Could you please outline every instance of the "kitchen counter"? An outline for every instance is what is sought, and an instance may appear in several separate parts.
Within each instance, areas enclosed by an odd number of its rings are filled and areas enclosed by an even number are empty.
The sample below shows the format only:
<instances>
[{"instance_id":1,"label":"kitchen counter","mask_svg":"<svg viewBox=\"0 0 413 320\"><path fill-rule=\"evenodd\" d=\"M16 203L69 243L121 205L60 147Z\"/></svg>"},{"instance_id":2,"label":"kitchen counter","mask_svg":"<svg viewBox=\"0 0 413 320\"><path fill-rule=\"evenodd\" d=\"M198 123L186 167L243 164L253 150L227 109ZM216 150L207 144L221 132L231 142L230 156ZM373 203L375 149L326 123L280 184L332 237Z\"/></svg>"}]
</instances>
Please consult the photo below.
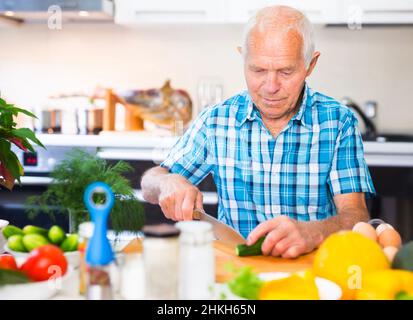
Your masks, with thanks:
<instances>
[{"instance_id":1,"label":"kitchen counter","mask_svg":"<svg viewBox=\"0 0 413 320\"><path fill-rule=\"evenodd\" d=\"M214 241L215 263L216 282L221 283L226 282L231 279L232 275L226 269L226 264L231 264L236 267L251 266L255 272L259 273L264 272L294 272L304 270L312 267L315 251L309 254L300 257L296 259L287 259L263 256L239 257L235 254L235 248L218 240ZM77 276L77 270L74 270L76 274L70 282L68 281L60 293L53 297L54 300L67 300L65 299L75 300L84 299L84 297L78 294L78 288L79 280ZM123 251L126 253L134 253L142 251L142 244L137 240L133 240ZM119 294L115 295L115 299L123 299Z\"/></svg>"},{"instance_id":2,"label":"kitchen counter","mask_svg":"<svg viewBox=\"0 0 413 320\"><path fill-rule=\"evenodd\" d=\"M179 137L165 134L157 134L146 132L130 132L126 133L118 132L105 132L99 135L61 135L39 134L38 137L45 146L63 146L86 147L94 147L98 148L98 155L103 158L108 159L139 160L152 160L155 164L161 162L167 155L169 150ZM397 167L413 167L413 142L364 142L365 155L366 161L369 166Z\"/></svg>"}]
</instances>

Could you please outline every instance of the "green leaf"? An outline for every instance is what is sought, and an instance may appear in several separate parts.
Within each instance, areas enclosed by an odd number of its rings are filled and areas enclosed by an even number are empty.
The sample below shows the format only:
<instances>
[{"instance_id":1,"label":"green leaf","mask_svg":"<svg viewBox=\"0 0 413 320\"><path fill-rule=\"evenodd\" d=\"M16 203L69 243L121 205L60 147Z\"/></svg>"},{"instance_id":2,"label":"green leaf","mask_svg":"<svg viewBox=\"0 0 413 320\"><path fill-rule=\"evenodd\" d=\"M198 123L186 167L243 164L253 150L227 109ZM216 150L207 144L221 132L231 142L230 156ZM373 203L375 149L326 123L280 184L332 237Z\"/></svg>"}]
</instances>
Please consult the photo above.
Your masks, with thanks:
<instances>
[{"instance_id":1,"label":"green leaf","mask_svg":"<svg viewBox=\"0 0 413 320\"><path fill-rule=\"evenodd\" d=\"M256 300L258 299L260 290L264 282L264 281L259 278L257 274L253 272L251 267L245 266L235 271L235 276L232 280L228 282L228 286L233 293L239 296L247 299Z\"/></svg>"},{"instance_id":2,"label":"green leaf","mask_svg":"<svg viewBox=\"0 0 413 320\"><path fill-rule=\"evenodd\" d=\"M30 117L38 119L37 118L32 112L31 112L27 110L16 107L13 107L13 110L18 112L21 113L22 113Z\"/></svg>"},{"instance_id":3,"label":"green leaf","mask_svg":"<svg viewBox=\"0 0 413 320\"><path fill-rule=\"evenodd\" d=\"M26 138L29 139L38 145L44 148L44 146L36 137L33 131L27 128L18 128L20 129L15 129L11 131L12 134L17 137L24 139Z\"/></svg>"},{"instance_id":4,"label":"green leaf","mask_svg":"<svg viewBox=\"0 0 413 320\"><path fill-rule=\"evenodd\" d=\"M10 142L3 139L0 139L0 159L3 164L10 172L13 176L15 178L20 182L20 176L24 174L23 169L17 157L10 149L11 144Z\"/></svg>"}]
</instances>

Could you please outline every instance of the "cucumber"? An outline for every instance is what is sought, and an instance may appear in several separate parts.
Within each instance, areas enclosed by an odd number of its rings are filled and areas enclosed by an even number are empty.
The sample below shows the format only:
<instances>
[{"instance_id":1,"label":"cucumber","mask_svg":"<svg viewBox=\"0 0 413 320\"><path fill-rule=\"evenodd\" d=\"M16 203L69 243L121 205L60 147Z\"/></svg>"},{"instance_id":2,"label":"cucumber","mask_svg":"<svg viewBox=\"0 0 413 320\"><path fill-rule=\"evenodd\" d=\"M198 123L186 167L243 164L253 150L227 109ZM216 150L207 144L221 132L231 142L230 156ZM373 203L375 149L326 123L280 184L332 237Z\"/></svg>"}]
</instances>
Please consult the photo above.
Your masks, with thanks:
<instances>
[{"instance_id":1,"label":"cucumber","mask_svg":"<svg viewBox=\"0 0 413 320\"><path fill-rule=\"evenodd\" d=\"M76 234L71 234L66 237L66 238L59 247L65 252L76 251L78 248L78 235Z\"/></svg>"},{"instance_id":2,"label":"cucumber","mask_svg":"<svg viewBox=\"0 0 413 320\"><path fill-rule=\"evenodd\" d=\"M39 234L28 234L23 237L23 243L25 247L28 251L30 251L40 246L50 244L46 237L43 236Z\"/></svg>"},{"instance_id":3,"label":"cucumber","mask_svg":"<svg viewBox=\"0 0 413 320\"><path fill-rule=\"evenodd\" d=\"M19 271L10 270L4 269L0 269L0 288L2 285L17 284L26 283L30 282L28 276L23 273Z\"/></svg>"},{"instance_id":4,"label":"cucumber","mask_svg":"<svg viewBox=\"0 0 413 320\"><path fill-rule=\"evenodd\" d=\"M21 235L16 234L9 237L7 241L7 245L9 248L11 250L19 252L27 252L27 251L23 243L23 236Z\"/></svg>"},{"instance_id":5,"label":"cucumber","mask_svg":"<svg viewBox=\"0 0 413 320\"><path fill-rule=\"evenodd\" d=\"M66 237L66 234L62 228L56 225L50 228L48 232L48 238L52 244L59 245L65 240Z\"/></svg>"},{"instance_id":6,"label":"cucumber","mask_svg":"<svg viewBox=\"0 0 413 320\"><path fill-rule=\"evenodd\" d=\"M18 227L11 225L7 225L2 231L3 234L6 239L7 239L13 235L22 235L24 234L22 229Z\"/></svg>"},{"instance_id":7,"label":"cucumber","mask_svg":"<svg viewBox=\"0 0 413 320\"><path fill-rule=\"evenodd\" d=\"M248 246L244 244L237 245L236 250L236 254L239 256L251 256L262 255L261 247L265 239L265 236L264 236L260 238L253 244L254 245Z\"/></svg>"},{"instance_id":8,"label":"cucumber","mask_svg":"<svg viewBox=\"0 0 413 320\"><path fill-rule=\"evenodd\" d=\"M28 225L23 228L23 231L25 235L32 234L38 234L44 236L42 237L47 237L48 233L48 230L43 228L31 225Z\"/></svg>"}]
</instances>

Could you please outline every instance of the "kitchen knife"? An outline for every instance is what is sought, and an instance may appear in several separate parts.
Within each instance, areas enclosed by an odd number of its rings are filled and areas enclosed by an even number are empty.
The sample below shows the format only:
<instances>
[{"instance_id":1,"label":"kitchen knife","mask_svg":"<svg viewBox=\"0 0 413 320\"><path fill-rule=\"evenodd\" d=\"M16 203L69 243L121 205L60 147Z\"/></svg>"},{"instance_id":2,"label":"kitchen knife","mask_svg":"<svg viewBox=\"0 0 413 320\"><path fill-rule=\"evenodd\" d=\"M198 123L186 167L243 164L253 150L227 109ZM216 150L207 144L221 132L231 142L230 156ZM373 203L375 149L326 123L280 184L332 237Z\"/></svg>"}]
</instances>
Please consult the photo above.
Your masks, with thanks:
<instances>
[{"instance_id":1,"label":"kitchen knife","mask_svg":"<svg viewBox=\"0 0 413 320\"><path fill-rule=\"evenodd\" d=\"M197 209L193 211L193 219L196 220L204 221L208 222L212 224L213 232L214 235L217 240L228 243L232 245L245 244L246 242L242 235L235 230L229 226L210 215L201 210Z\"/></svg>"}]
</instances>

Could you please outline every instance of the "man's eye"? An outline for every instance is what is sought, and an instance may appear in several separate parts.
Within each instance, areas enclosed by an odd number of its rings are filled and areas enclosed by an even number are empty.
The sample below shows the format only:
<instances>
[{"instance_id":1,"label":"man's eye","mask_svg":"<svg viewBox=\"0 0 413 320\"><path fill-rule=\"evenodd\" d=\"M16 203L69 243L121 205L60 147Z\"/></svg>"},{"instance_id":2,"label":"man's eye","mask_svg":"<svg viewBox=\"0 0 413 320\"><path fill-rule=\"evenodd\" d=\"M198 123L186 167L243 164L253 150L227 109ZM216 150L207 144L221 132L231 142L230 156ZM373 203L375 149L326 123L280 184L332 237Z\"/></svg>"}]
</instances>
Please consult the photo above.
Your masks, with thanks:
<instances>
[{"instance_id":1,"label":"man's eye","mask_svg":"<svg viewBox=\"0 0 413 320\"><path fill-rule=\"evenodd\" d=\"M286 71L288 70L284 71L282 71L280 72L284 75L291 75L292 73L292 71L290 70Z\"/></svg>"},{"instance_id":2,"label":"man's eye","mask_svg":"<svg viewBox=\"0 0 413 320\"><path fill-rule=\"evenodd\" d=\"M258 73L262 73L266 70L262 69L253 69L253 72Z\"/></svg>"}]
</instances>

